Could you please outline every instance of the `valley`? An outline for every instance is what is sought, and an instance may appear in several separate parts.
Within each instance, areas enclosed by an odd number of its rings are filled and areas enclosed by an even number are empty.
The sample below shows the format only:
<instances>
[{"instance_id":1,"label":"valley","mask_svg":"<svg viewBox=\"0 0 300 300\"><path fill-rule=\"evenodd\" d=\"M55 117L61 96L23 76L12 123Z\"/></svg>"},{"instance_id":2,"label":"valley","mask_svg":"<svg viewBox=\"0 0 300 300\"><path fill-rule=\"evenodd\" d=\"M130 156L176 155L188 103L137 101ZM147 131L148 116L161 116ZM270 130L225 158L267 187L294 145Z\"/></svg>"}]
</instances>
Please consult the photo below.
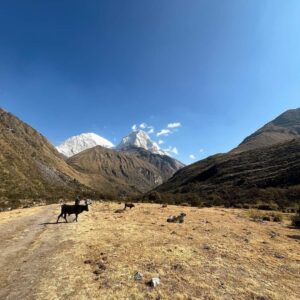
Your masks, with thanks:
<instances>
[{"instance_id":1,"label":"valley","mask_svg":"<svg viewBox=\"0 0 300 300\"><path fill-rule=\"evenodd\" d=\"M135 130L123 138L117 146L104 138L92 133L85 133L68 139L56 148L36 130L13 115L2 109L0 113L0 144L2 148L0 155L0 174L3 179L0 183L0 209L9 209L34 205L67 201L78 195L94 199L141 199L161 203L177 204L188 203L194 206L218 206L246 208L267 205L273 209L296 211L299 205L300 189L300 109L288 110L249 136L237 147L227 153L216 154L187 166L169 155L142 130Z\"/></svg>"},{"instance_id":2,"label":"valley","mask_svg":"<svg viewBox=\"0 0 300 300\"><path fill-rule=\"evenodd\" d=\"M0 299L7 299L172 299L286 299L287 294L290 300L299 299L300 238L298 230L289 227L290 222L288 214L284 214L283 223L269 222L255 222L249 218L248 211L239 209L207 208L200 209L196 208L170 205L164 208L157 204L136 204L136 207L123 213L114 212L123 205L112 202L94 202L89 211L80 215L78 223L61 223L55 224L60 208L55 204L0 213L1 254L0 263ZM167 216L182 212L187 214L184 224L166 223ZM156 276L160 276L161 284L154 289L146 285L147 281ZM142 281L135 281L133 277L137 271L142 273L144 277Z\"/></svg>"}]
</instances>

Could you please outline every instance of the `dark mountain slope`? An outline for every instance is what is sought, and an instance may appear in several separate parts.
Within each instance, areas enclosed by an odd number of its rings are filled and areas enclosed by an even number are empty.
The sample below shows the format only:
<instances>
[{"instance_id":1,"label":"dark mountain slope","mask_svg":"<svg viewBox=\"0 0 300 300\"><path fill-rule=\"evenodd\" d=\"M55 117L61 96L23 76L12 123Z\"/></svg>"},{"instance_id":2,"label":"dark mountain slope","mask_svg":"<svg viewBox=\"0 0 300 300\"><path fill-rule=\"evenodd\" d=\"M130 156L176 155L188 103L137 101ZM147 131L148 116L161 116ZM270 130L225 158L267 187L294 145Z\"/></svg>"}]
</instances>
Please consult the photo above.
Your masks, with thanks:
<instances>
[{"instance_id":1,"label":"dark mountain slope","mask_svg":"<svg viewBox=\"0 0 300 300\"><path fill-rule=\"evenodd\" d=\"M251 135L246 138L238 147L232 150L232 152L240 152L258 148L268 146L287 141L300 137L300 108L296 109L289 110L285 112L272 121L268 123Z\"/></svg>"},{"instance_id":2,"label":"dark mountain slope","mask_svg":"<svg viewBox=\"0 0 300 300\"><path fill-rule=\"evenodd\" d=\"M99 178L103 178L113 186L118 195L131 195L147 191L163 182L163 177L160 170L146 159L141 159L134 153L109 149L99 146L80 152L67 160L68 164L78 171L86 174L93 178L92 185L96 190L99 184Z\"/></svg>"},{"instance_id":3,"label":"dark mountain slope","mask_svg":"<svg viewBox=\"0 0 300 300\"><path fill-rule=\"evenodd\" d=\"M274 201L280 206L284 206L293 203L299 203L300 195L300 138L290 141L267 147L260 148L239 153L232 153L213 156L186 167L180 170L168 181L155 189L162 198L170 199L170 195L177 195L177 201L188 202L218 204L235 204L245 202L249 203Z\"/></svg>"},{"instance_id":4,"label":"dark mountain slope","mask_svg":"<svg viewBox=\"0 0 300 300\"><path fill-rule=\"evenodd\" d=\"M166 155L156 154L148 150L138 147L131 146L123 149L122 151L126 153L131 153L133 154L140 159L145 161L156 167L159 170L163 180L164 181L168 180L169 178L173 176L175 172L184 167L185 165L177 160L171 157Z\"/></svg>"},{"instance_id":5,"label":"dark mountain slope","mask_svg":"<svg viewBox=\"0 0 300 300\"><path fill-rule=\"evenodd\" d=\"M169 201L186 202L233 205L243 202L276 202L280 206L285 206L292 203L299 203L300 195L300 108L287 111L245 139L239 146L228 153L215 155L186 167L180 170L168 181L154 190L160 194L149 193L145 196L156 199L161 197Z\"/></svg>"}]
</instances>

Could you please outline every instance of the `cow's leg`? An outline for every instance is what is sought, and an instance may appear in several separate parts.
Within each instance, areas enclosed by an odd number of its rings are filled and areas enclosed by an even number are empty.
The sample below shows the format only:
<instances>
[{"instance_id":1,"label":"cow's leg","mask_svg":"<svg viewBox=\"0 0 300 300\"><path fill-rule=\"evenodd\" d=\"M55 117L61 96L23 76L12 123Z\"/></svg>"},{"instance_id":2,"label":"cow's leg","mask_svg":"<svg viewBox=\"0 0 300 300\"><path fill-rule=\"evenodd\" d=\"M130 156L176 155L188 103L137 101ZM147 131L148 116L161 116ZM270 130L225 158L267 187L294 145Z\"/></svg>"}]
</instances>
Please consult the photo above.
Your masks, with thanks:
<instances>
[{"instance_id":1,"label":"cow's leg","mask_svg":"<svg viewBox=\"0 0 300 300\"><path fill-rule=\"evenodd\" d=\"M64 220L65 218L66 223L68 223L66 215L66 212L64 215Z\"/></svg>"},{"instance_id":2,"label":"cow's leg","mask_svg":"<svg viewBox=\"0 0 300 300\"><path fill-rule=\"evenodd\" d=\"M58 217L56 222L57 224L59 220L62 215L62 212Z\"/></svg>"}]
</instances>

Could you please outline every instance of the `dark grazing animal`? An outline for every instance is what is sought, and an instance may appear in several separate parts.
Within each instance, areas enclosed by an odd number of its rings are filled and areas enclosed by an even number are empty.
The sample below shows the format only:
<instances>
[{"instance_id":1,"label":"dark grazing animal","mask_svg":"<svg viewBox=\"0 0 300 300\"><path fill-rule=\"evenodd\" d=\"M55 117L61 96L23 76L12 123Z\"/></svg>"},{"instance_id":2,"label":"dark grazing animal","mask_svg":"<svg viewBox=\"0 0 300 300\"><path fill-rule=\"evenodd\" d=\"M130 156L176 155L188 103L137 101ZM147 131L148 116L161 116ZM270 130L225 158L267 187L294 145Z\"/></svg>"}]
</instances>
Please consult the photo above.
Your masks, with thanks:
<instances>
[{"instance_id":1,"label":"dark grazing animal","mask_svg":"<svg viewBox=\"0 0 300 300\"><path fill-rule=\"evenodd\" d=\"M59 220L61 216L62 217L65 219L66 223L68 222L66 216L67 215L75 214L75 218L73 221L77 220L75 221L77 222L78 215L84 211L88 211L89 210L87 201L86 200L85 205L71 205L63 204L61 207L61 211L60 216L59 214L56 224Z\"/></svg>"},{"instance_id":2,"label":"dark grazing animal","mask_svg":"<svg viewBox=\"0 0 300 300\"><path fill-rule=\"evenodd\" d=\"M135 207L135 205L131 203L125 203L125 206L124 208L125 210L128 206L131 210L131 208Z\"/></svg>"}]
</instances>

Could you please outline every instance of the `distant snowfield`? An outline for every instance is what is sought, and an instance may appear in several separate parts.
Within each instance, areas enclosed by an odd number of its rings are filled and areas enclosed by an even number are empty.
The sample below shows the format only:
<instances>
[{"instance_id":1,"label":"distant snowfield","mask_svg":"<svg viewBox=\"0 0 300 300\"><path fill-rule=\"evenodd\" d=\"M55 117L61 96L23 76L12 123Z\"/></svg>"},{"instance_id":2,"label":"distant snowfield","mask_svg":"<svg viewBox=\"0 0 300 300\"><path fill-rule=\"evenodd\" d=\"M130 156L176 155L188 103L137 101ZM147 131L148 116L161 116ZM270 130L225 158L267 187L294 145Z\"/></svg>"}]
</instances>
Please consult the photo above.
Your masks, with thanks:
<instances>
[{"instance_id":1,"label":"distant snowfield","mask_svg":"<svg viewBox=\"0 0 300 300\"><path fill-rule=\"evenodd\" d=\"M70 157L87 149L89 149L99 145L103 147L109 148L113 148L114 144L108 140L94 133L84 133L79 135L68 138L68 139L58 146L56 148L59 152L68 157Z\"/></svg>"},{"instance_id":2,"label":"distant snowfield","mask_svg":"<svg viewBox=\"0 0 300 300\"><path fill-rule=\"evenodd\" d=\"M131 146L138 147L142 148L156 154L165 155L167 155L164 151L160 149L160 148L156 142L152 141L148 134L142 130L135 130L128 135L123 138L116 148L119 150L122 150L127 148Z\"/></svg>"}]
</instances>

